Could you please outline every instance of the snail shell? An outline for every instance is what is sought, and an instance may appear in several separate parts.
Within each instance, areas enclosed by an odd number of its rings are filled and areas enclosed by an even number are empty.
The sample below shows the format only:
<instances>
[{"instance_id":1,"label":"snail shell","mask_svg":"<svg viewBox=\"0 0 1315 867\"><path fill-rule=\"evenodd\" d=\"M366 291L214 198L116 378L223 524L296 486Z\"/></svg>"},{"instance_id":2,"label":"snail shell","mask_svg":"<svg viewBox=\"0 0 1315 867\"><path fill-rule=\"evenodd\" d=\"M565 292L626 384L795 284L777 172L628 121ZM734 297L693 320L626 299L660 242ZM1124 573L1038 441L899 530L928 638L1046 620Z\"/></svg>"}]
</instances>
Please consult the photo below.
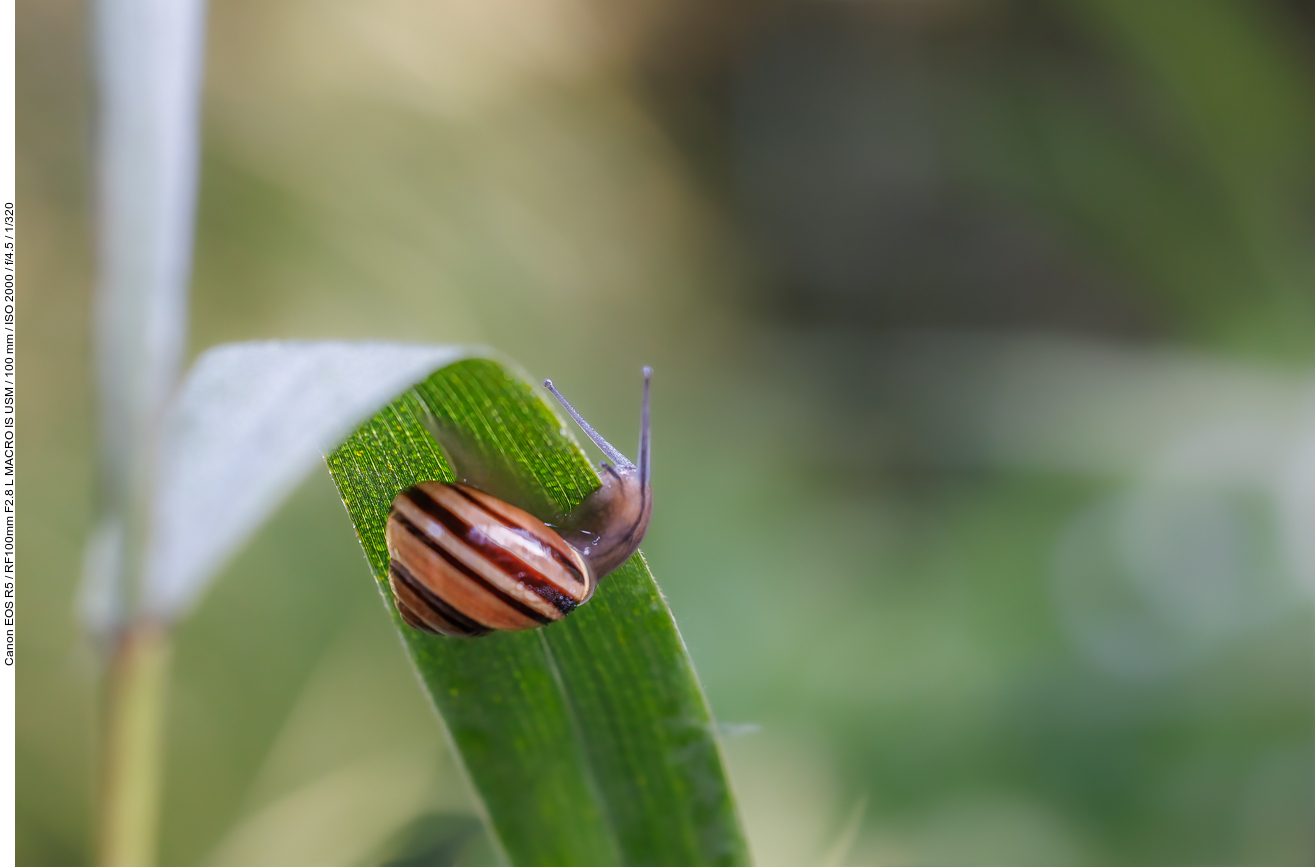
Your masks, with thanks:
<instances>
[{"instance_id":1,"label":"snail shell","mask_svg":"<svg viewBox=\"0 0 1315 867\"><path fill-rule=\"evenodd\" d=\"M558 620L589 599L597 583L585 558L542 522L526 512L465 485L422 482L395 498L385 531L390 557L390 582L400 615L412 626L441 634L475 636L497 629L515 630L532 628Z\"/></svg>"},{"instance_id":2,"label":"snail shell","mask_svg":"<svg viewBox=\"0 0 1315 867\"><path fill-rule=\"evenodd\" d=\"M526 511L467 485L425 481L403 491L394 499L384 532L390 559L389 582L399 615L413 628L444 635L475 637L497 630L531 629L559 620L590 599L600 579L626 561L638 548L650 521L652 500L648 482L650 458L649 411L649 368L645 374L639 465L633 464L597 434L546 379L545 384L597 445L616 463L600 466L601 487L582 502L563 523L565 537Z\"/></svg>"}]
</instances>

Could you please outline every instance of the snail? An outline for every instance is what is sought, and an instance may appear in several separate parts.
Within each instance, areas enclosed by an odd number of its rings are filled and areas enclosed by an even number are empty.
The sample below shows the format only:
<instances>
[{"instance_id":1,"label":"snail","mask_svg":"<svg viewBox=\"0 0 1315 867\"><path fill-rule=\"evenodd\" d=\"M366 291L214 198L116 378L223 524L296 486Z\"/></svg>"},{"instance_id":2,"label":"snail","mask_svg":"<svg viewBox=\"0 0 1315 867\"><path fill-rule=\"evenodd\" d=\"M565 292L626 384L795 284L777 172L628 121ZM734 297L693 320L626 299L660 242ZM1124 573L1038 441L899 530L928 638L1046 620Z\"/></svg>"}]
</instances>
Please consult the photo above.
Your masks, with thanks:
<instances>
[{"instance_id":1,"label":"snail","mask_svg":"<svg viewBox=\"0 0 1315 867\"><path fill-rule=\"evenodd\" d=\"M442 635L475 637L497 630L529 630L559 620L590 599L599 581L627 560L638 549L651 516L649 390L651 370L645 366L638 465L630 461L596 432L546 378L543 384L612 463L600 464L601 487L583 500L564 521L560 533L526 511L464 483L421 482L399 493L392 504L384 532L390 559L389 579L396 607L404 622L417 629Z\"/></svg>"}]
</instances>

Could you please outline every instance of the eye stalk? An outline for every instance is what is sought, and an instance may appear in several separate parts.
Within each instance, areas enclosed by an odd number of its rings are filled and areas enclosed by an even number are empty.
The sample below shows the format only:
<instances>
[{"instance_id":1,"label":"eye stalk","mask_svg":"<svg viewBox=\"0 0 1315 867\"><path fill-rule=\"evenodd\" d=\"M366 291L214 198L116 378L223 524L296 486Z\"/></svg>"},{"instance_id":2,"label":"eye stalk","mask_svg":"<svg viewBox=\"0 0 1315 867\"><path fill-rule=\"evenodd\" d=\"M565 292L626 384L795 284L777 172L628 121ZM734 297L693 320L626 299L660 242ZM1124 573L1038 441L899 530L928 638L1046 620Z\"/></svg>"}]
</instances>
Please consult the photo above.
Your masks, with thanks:
<instances>
[{"instance_id":1,"label":"eye stalk","mask_svg":"<svg viewBox=\"0 0 1315 867\"><path fill-rule=\"evenodd\" d=\"M589 425L547 378L543 384L557 399L585 433L613 463L602 462L598 471L603 485L578 505L563 523L562 537L584 556L596 578L600 579L624 563L639 547L651 518L652 500L649 483L651 464L651 438L649 401L651 370L647 365L643 370L644 380L638 465L627 458Z\"/></svg>"}]
</instances>

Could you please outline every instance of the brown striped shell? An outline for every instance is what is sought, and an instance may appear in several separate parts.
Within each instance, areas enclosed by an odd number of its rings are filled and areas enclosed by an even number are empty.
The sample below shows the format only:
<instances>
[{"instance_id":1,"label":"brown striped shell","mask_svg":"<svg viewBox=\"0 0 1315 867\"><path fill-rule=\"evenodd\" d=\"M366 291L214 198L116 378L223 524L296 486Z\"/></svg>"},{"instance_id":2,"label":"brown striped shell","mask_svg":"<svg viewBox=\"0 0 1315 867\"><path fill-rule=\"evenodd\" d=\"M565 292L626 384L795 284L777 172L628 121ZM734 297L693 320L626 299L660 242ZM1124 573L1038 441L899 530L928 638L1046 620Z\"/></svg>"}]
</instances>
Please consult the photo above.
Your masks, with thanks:
<instances>
[{"instance_id":1,"label":"brown striped shell","mask_svg":"<svg viewBox=\"0 0 1315 867\"><path fill-rule=\"evenodd\" d=\"M616 462L601 466L602 486L579 505L565 523L566 539L529 513L466 484L424 481L402 492L394 499L385 529L393 599L402 618L414 628L443 635L475 637L497 630L532 629L560 619L591 598L598 581L637 551L651 516L652 499L649 487L649 368L645 370L639 465L630 462L591 428L546 379L545 384L599 448Z\"/></svg>"},{"instance_id":2,"label":"brown striped shell","mask_svg":"<svg viewBox=\"0 0 1315 867\"><path fill-rule=\"evenodd\" d=\"M558 620L589 599L596 584L586 559L546 525L528 513L466 485L423 482L401 493L394 501L385 530L390 560L390 583L399 613L412 627L444 635L477 636L496 630L530 629Z\"/></svg>"}]
</instances>

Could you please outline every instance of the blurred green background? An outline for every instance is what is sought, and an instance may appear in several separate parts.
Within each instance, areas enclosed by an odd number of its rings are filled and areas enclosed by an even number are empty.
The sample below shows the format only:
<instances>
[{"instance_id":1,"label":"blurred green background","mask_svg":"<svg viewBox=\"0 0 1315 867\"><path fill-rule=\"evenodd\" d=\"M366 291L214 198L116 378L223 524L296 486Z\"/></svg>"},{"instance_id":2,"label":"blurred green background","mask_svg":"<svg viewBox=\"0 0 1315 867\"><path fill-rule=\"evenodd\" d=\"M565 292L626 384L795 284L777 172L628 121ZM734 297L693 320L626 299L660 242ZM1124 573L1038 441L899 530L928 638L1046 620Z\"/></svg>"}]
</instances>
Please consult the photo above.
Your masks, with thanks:
<instances>
[{"instance_id":1,"label":"blurred green background","mask_svg":"<svg viewBox=\"0 0 1315 867\"><path fill-rule=\"evenodd\" d=\"M603 433L626 444L636 436L640 364L654 365L655 517L643 550L669 598L726 735L727 757L759 865L1299 865L1315 861L1311 593L1315 580L1315 7L1292 0L898 0L597 3L593 0L212 0L191 346L278 336L488 343L558 383ZM384 864L406 833L476 835L471 801L392 632L331 482L319 473L251 543L180 632L170 709L163 866ZM21 249L22 506L18 844L22 865L87 864L94 783L97 662L74 622L78 572L93 496L88 304L91 281L87 9L71 0L25 0L19 7L19 206ZM847 853L835 849L855 815L859 831ZM478 840L463 864L489 860Z\"/></svg>"}]
</instances>

